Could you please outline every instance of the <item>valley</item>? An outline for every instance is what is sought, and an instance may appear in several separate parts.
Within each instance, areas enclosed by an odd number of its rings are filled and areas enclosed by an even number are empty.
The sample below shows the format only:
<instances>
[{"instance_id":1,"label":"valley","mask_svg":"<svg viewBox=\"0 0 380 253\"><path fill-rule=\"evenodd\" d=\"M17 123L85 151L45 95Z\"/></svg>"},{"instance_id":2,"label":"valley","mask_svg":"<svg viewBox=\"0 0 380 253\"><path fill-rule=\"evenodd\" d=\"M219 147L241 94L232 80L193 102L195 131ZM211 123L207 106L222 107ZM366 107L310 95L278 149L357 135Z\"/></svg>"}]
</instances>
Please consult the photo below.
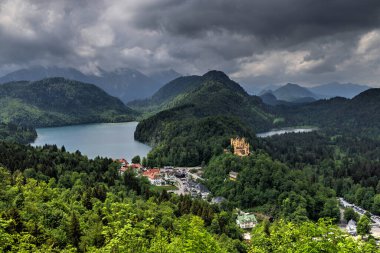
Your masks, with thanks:
<instances>
[{"instance_id":1,"label":"valley","mask_svg":"<svg viewBox=\"0 0 380 253\"><path fill-rule=\"evenodd\" d=\"M286 0L133 1L17 0L0 0L0 253L345 253L380 253L380 0L346 0L324 1Z\"/></svg>"},{"instance_id":2,"label":"valley","mask_svg":"<svg viewBox=\"0 0 380 253\"><path fill-rule=\"evenodd\" d=\"M234 252L246 252L249 247L245 240L260 244L260 229L269 225L274 232L294 222L301 231L304 226L315 226L316 231L326 225L331 229L338 229L337 222L341 221L341 210L345 213L347 209L340 207L338 196L380 215L378 200L379 154L376 120L369 125L369 116L353 109L368 106L368 111L377 110L377 89L370 89L351 99L336 98L308 103L273 105L266 104L258 97L247 94L242 87L221 71L210 71L201 76L180 77L166 84L149 99L132 101L126 105L92 85L59 78L45 79L41 81L8 83L0 86L5 107L0 112L4 120L5 142L0 142L0 158L5 169L2 173L7 177L14 174L27 181L26 188L38 181L42 185L56 180L57 185L48 186L50 192L64 189L75 193L86 211L78 218L76 213L66 217L70 224L75 224L75 218L80 220L80 237L67 231L68 238L60 248L73 244L76 249L84 250L86 243L93 250L98 247L107 248L114 247L105 240L97 246L89 237L91 232L99 240L104 240L100 231L111 228L121 232L125 227L116 224L108 225L98 223L99 231L85 230L82 225L89 224L88 215L96 216L96 208L111 202L116 211L118 205L141 205L155 199L153 209L170 207L171 213L162 214L166 219L153 224L155 231L166 229L179 234L173 226L179 222L199 222L192 229L206 229L211 242L221 251L228 246ZM242 154L230 139L244 136L246 145ZM54 241L59 240L51 234L54 228L47 228L43 234ZM162 242L167 248L178 247L167 238ZM144 241L144 247L154 247L144 236L136 236ZM347 231L344 230L335 230L334 241ZM16 223L25 231L29 231L25 226L35 226L25 222ZM142 226L141 222L150 215L144 212L142 220L134 222L134 226ZM348 236L341 245L353 244L352 239ZM73 203L60 194L60 203ZM5 190L5 197L13 199L11 191ZM12 140L21 143L32 143L30 147L8 141ZM34 110L26 115L20 108ZM20 207L22 217L26 218L26 211ZM21 214L5 213L9 218ZM363 241L354 246L371 245ZM344 121L338 117L345 117L356 120ZM249 224L241 222L251 216ZM11 183L7 183L6 190L13 187ZM181 241L187 235L180 233ZM38 205L45 205L40 198ZM133 249L142 250L136 244ZM16 123L21 127L10 127ZM315 232L314 237L323 236ZM128 121L123 123L102 123ZM15 107L14 101L21 105Z\"/></svg>"}]
</instances>

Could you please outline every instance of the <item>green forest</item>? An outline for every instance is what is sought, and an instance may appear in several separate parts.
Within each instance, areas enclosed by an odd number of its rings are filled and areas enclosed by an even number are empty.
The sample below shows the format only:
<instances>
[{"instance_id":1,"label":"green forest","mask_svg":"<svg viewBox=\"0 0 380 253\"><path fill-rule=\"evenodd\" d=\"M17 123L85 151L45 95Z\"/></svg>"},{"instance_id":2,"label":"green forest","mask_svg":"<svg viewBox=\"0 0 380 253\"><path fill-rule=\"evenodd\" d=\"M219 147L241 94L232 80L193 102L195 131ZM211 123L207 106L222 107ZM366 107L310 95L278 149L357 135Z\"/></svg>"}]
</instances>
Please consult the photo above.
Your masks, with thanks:
<instances>
[{"instance_id":1,"label":"green forest","mask_svg":"<svg viewBox=\"0 0 380 253\"><path fill-rule=\"evenodd\" d=\"M0 141L13 142L24 144L27 144L32 142L37 138L37 134L36 130L32 127L28 127L12 124L10 124L0 123Z\"/></svg>"},{"instance_id":2,"label":"green forest","mask_svg":"<svg viewBox=\"0 0 380 253\"><path fill-rule=\"evenodd\" d=\"M380 214L380 143L376 135L377 123L369 124L370 115L353 112L354 107L370 105L374 91L365 93L352 100L335 99L294 107L267 107L258 98L249 95L223 73L213 71L203 76L177 80L181 85L171 92L160 92L140 111L146 118L139 123L135 132L135 139L155 146L144 160L149 167L178 166L201 166L205 185L211 190L211 197L222 196L227 200L219 204L210 204L210 198L205 200L172 194L151 185L147 179L130 172L119 175L119 164L108 158L89 159L78 151L74 153L66 152L65 147L50 145L35 148L25 144L32 142L38 136L32 126L74 123L65 117L75 117L75 106L69 107L71 98L82 105L83 112L98 115L93 120L119 121L127 118L114 118L114 112L136 117L137 113L113 98L108 103L89 111L86 104L81 104L83 97L70 97L70 89L76 94L76 85L86 90L88 86L61 79L46 80L33 83L22 82L10 88L5 85L7 97L17 97L42 110L48 102L34 98L53 96L63 83L65 88L64 97L48 105L66 118L56 121L48 114L41 123L36 124L37 117L20 119L17 115L27 115L20 111L7 120L0 127L0 250L7 252L277 252L379 252L374 239L369 233L369 220L365 214L359 218L351 208L344 211L344 218L358 221L360 234L365 240L355 240L336 226L341 216L337 198L341 197L375 214ZM257 138L255 132L288 124L299 125L312 124L319 127L317 131L306 133L291 133L265 138ZM257 214L259 224L251 231L252 239L249 243L242 238L246 231L236 225L237 208ZM244 136L251 145L251 156L243 157L233 156L229 138ZM319 118L336 113L344 113L355 120L317 124ZM48 87L43 96L36 90L29 95L22 93L25 85L33 90L40 85ZM94 92L98 95L86 102L90 106L105 94ZM239 173L235 181L229 179L229 172ZM74 119L76 123L88 121L82 117ZM101 111L112 116L103 118ZM312 112L312 118L307 117L308 110ZM86 98L94 96L84 92ZM154 115L155 110L162 110Z\"/></svg>"}]
</instances>

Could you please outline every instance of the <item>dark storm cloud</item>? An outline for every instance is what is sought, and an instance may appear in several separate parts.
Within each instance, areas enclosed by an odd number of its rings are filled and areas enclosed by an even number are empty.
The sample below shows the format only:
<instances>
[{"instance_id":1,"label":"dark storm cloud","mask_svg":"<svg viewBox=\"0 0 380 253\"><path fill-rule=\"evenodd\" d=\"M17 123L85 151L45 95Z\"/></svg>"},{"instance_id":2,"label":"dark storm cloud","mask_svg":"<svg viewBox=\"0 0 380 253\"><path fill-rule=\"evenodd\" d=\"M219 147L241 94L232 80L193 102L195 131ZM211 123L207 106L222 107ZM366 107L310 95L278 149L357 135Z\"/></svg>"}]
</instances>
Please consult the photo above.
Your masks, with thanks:
<instances>
[{"instance_id":1,"label":"dark storm cloud","mask_svg":"<svg viewBox=\"0 0 380 253\"><path fill-rule=\"evenodd\" d=\"M228 0L210 1L195 0L189 1L168 0L145 6L136 17L135 22L138 27L148 29L159 30L174 35L186 36L190 38L197 37L203 37L209 31L226 31L256 37L268 42L275 42L288 44L299 43L316 37L334 34L347 31L366 30L377 27L380 22L379 14L380 8L380 2L376 0L321 0L317 1L313 0L248 0L244 1L240 0L232 1Z\"/></svg>"},{"instance_id":2,"label":"dark storm cloud","mask_svg":"<svg viewBox=\"0 0 380 253\"><path fill-rule=\"evenodd\" d=\"M308 84L333 81L348 81L368 83L376 85L380 77L380 56L378 52L380 45L380 1L376 0L220 0L141 0L137 1L115 0L0 0L0 74L19 68L38 64L67 66L79 68L85 71L96 71L97 67L108 69L123 67L129 67L148 72L172 68L184 74L201 74L210 69L224 70L234 78L246 84L259 84L297 82Z\"/></svg>"}]
</instances>

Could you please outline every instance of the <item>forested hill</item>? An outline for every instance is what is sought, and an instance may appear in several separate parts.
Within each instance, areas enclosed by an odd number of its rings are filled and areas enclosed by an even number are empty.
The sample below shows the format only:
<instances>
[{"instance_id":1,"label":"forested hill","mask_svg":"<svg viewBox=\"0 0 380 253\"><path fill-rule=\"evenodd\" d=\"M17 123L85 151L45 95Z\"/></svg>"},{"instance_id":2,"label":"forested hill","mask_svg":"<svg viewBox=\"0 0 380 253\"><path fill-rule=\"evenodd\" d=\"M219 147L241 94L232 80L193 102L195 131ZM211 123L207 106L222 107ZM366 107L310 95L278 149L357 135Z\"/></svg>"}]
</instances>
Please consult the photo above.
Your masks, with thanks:
<instances>
[{"instance_id":1,"label":"forested hill","mask_svg":"<svg viewBox=\"0 0 380 253\"><path fill-rule=\"evenodd\" d=\"M182 108L177 110L182 110L183 117L199 117L223 115L224 116L233 116L239 118L245 123L251 126L256 130L260 130L268 128L273 122L274 116L266 112L266 107L258 97L247 94L243 88L237 83L233 81L224 73L220 71L211 71L200 77L196 76L184 77L177 79L163 87L160 91L156 93L148 103L155 105L165 105L165 109L176 108L174 107ZM192 106L183 106L185 105L194 105Z\"/></svg>"},{"instance_id":2,"label":"forested hill","mask_svg":"<svg viewBox=\"0 0 380 253\"><path fill-rule=\"evenodd\" d=\"M245 110L248 107L259 107L261 111L264 105L258 97L247 94L243 88L237 83L233 81L223 72L214 70L208 72L202 76L190 76L180 77L170 82L164 86L151 97L150 99L131 102L127 105L138 111L154 113L167 109L186 104L196 104L200 103L203 107L212 105L214 108L214 115L222 112L227 109L231 111L238 109L237 103L241 103Z\"/></svg>"},{"instance_id":3,"label":"forested hill","mask_svg":"<svg viewBox=\"0 0 380 253\"><path fill-rule=\"evenodd\" d=\"M94 85L60 78L50 78L39 81L31 82L13 82L0 85L0 121L36 127L56 126L60 125L101 122L111 122L132 121L138 114L126 106L118 99L109 95L99 88Z\"/></svg>"},{"instance_id":4,"label":"forested hill","mask_svg":"<svg viewBox=\"0 0 380 253\"><path fill-rule=\"evenodd\" d=\"M160 160L169 164L184 165L198 165L203 161L207 162L211 155L220 152L223 143L233 136L240 135L249 137L254 135L254 131L259 131L271 128L275 119L275 116L266 112L265 106L258 97L248 95L240 85L230 79L223 72L217 71L210 71L201 77L197 85L191 84L198 87L190 91L182 94L175 98L177 106L159 113L140 122L135 133L135 138L141 141L156 145L156 148L150 154L151 161Z\"/></svg>"},{"instance_id":5,"label":"forested hill","mask_svg":"<svg viewBox=\"0 0 380 253\"><path fill-rule=\"evenodd\" d=\"M361 93L352 99L339 98L335 98L328 100L321 100L310 104L294 107L277 107L277 112L283 115L286 120L286 124L291 126L300 124L313 125L338 132L347 131L355 133L363 136L379 138L380 136L380 114L378 113L380 109L380 89L370 89Z\"/></svg>"}]
</instances>

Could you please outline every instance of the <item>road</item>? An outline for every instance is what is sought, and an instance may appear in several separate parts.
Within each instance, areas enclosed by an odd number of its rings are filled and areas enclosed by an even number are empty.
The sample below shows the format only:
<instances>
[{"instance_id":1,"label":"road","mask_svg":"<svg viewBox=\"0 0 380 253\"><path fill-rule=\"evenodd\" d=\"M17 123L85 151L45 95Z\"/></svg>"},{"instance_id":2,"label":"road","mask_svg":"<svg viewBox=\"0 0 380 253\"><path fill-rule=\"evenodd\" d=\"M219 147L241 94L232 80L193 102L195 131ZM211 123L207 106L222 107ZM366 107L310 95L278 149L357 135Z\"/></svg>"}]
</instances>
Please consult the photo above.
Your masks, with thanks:
<instances>
[{"instance_id":1,"label":"road","mask_svg":"<svg viewBox=\"0 0 380 253\"><path fill-rule=\"evenodd\" d=\"M347 208L349 207L353 209L354 211L360 215L364 215L367 211L360 207L355 205L348 202L344 199L343 198L339 198L340 203L343 207ZM371 219L374 224L380 227L380 217L376 215L374 215L369 212L371 215L370 219Z\"/></svg>"}]
</instances>

